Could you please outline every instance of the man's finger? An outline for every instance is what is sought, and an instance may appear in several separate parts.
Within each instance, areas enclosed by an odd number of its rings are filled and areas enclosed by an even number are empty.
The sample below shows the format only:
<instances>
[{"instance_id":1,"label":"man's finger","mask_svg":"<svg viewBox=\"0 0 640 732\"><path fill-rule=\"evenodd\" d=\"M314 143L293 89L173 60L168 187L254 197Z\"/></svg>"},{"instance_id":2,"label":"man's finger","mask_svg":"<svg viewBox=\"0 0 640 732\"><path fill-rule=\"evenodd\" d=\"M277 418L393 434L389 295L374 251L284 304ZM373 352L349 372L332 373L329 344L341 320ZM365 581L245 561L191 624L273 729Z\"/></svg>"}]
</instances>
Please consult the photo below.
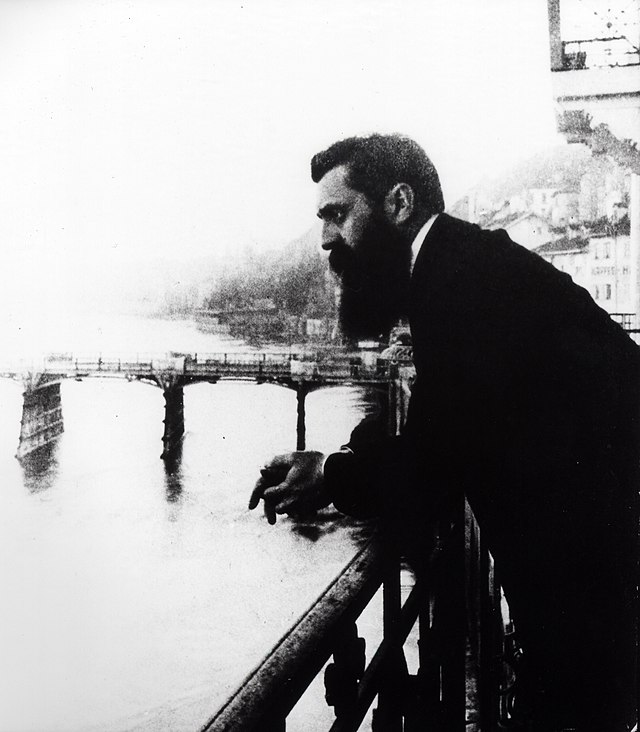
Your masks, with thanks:
<instances>
[{"instance_id":1,"label":"man's finger","mask_svg":"<svg viewBox=\"0 0 640 732\"><path fill-rule=\"evenodd\" d=\"M295 489L285 480L281 484L266 489L263 496L264 500L273 506L275 513L280 514L284 514L295 508L300 501L300 497L296 493Z\"/></svg>"},{"instance_id":2,"label":"man's finger","mask_svg":"<svg viewBox=\"0 0 640 732\"><path fill-rule=\"evenodd\" d=\"M269 487L278 485L286 478L287 474L291 467L293 462L291 454L282 454L274 457L260 469L260 477L256 483L249 500L248 508L251 510L257 506L265 491Z\"/></svg>"},{"instance_id":3,"label":"man's finger","mask_svg":"<svg viewBox=\"0 0 640 732\"><path fill-rule=\"evenodd\" d=\"M291 500L285 500L275 505L275 514L288 514L295 502Z\"/></svg>"},{"instance_id":4,"label":"man's finger","mask_svg":"<svg viewBox=\"0 0 640 732\"><path fill-rule=\"evenodd\" d=\"M286 481L284 481L276 485L266 487L263 491L263 498L272 502L273 503L279 503L285 499L289 492L289 486Z\"/></svg>"},{"instance_id":5,"label":"man's finger","mask_svg":"<svg viewBox=\"0 0 640 732\"><path fill-rule=\"evenodd\" d=\"M264 514L267 519L269 524L273 526L276 522L276 512L273 504L269 500L264 500Z\"/></svg>"},{"instance_id":6,"label":"man's finger","mask_svg":"<svg viewBox=\"0 0 640 732\"><path fill-rule=\"evenodd\" d=\"M262 477L258 479L249 499L248 509L253 510L258 504L260 500L263 496L265 490L272 484L267 481Z\"/></svg>"},{"instance_id":7,"label":"man's finger","mask_svg":"<svg viewBox=\"0 0 640 732\"><path fill-rule=\"evenodd\" d=\"M256 483L249 500L249 509L255 508L258 504L260 499L264 497L265 491L271 487L279 485L286 476L286 471L281 471L268 467L264 467L260 470L261 476Z\"/></svg>"},{"instance_id":8,"label":"man's finger","mask_svg":"<svg viewBox=\"0 0 640 732\"><path fill-rule=\"evenodd\" d=\"M296 503L298 499L296 495L296 491L287 478L277 485L266 488L263 493L263 499L268 502L273 506L276 513L284 513L279 509L283 506L289 506Z\"/></svg>"},{"instance_id":9,"label":"man's finger","mask_svg":"<svg viewBox=\"0 0 640 732\"><path fill-rule=\"evenodd\" d=\"M249 510L253 510L257 506L262 495L264 489L259 480L251 494L248 505Z\"/></svg>"}]
</instances>

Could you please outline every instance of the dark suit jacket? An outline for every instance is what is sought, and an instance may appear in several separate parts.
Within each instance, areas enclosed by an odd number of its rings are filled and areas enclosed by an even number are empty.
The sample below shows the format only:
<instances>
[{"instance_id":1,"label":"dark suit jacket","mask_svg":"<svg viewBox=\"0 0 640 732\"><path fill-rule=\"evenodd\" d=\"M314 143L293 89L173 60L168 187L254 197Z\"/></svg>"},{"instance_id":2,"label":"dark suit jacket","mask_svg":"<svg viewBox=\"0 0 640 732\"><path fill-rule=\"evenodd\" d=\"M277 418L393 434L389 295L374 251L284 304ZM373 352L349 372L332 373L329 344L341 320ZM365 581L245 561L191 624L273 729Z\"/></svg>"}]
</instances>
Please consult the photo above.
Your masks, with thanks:
<instances>
[{"instance_id":1,"label":"dark suit jacket","mask_svg":"<svg viewBox=\"0 0 640 732\"><path fill-rule=\"evenodd\" d=\"M437 218L421 250L412 275L410 318L417 375L403 437L380 444L355 445L355 454L327 460L326 480L338 509L357 515L394 515L414 533L454 495L464 491L490 545L526 655L541 719L550 708L566 708L569 715L593 695L627 705L633 695L633 635L640 388L640 350L572 278L512 241L504 231L490 232L442 214ZM593 705L584 713L593 717Z\"/></svg>"}]
</instances>

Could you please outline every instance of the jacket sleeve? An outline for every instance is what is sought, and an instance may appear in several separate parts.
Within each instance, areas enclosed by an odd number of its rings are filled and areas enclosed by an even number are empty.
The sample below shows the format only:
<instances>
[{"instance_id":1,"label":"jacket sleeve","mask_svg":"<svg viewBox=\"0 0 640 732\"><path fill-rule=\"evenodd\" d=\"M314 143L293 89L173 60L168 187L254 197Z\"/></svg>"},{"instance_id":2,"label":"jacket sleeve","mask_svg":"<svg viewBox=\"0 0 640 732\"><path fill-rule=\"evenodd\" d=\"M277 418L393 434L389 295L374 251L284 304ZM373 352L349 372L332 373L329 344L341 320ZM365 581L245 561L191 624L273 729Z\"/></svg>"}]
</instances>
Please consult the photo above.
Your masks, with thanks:
<instances>
[{"instance_id":1,"label":"jacket sleeve","mask_svg":"<svg viewBox=\"0 0 640 732\"><path fill-rule=\"evenodd\" d=\"M330 455L325 462L324 471L325 484L334 505L341 512L359 518L384 517L401 519L413 514L436 515L445 507L452 487L448 482L439 479L438 461L421 442L423 437L409 430L398 436L381 436L379 427L377 435L362 424L355 429L345 450Z\"/></svg>"},{"instance_id":2,"label":"jacket sleeve","mask_svg":"<svg viewBox=\"0 0 640 732\"><path fill-rule=\"evenodd\" d=\"M346 446L347 450L331 454L327 459L324 466L324 478L327 489L335 507L343 513L360 518L377 517L384 513L384 507L388 502L387 491L399 483L398 471L404 469L401 465L401 454L403 450L402 437L393 437L358 444L351 442Z\"/></svg>"}]
</instances>

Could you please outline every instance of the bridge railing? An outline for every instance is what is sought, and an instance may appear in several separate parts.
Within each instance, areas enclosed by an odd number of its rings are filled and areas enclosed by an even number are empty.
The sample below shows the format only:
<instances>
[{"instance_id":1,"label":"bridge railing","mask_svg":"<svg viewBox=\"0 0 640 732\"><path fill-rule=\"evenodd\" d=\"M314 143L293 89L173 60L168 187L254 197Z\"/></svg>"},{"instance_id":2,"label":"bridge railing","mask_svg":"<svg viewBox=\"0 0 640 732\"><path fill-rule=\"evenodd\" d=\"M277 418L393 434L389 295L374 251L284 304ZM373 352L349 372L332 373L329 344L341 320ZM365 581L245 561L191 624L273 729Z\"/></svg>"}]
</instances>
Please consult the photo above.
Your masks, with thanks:
<instances>
[{"instance_id":1,"label":"bridge railing","mask_svg":"<svg viewBox=\"0 0 640 732\"><path fill-rule=\"evenodd\" d=\"M167 362L167 358L156 354L134 353L79 353L56 353L47 355L39 362L32 363L32 370L48 373L58 373L79 374L91 372L108 372L141 374L156 371L162 362Z\"/></svg>"},{"instance_id":2,"label":"bridge railing","mask_svg":"<svg viewBox=\"0 0 640 732\"><path fill-rule=\"evenodd\" d=\"M0 374L15 375L22 373L41 373L74 376L109 374L140 377L164 374L168 372L193 376L232 376L252 378L289 378L293 380L380 381L389 378L391 369L388 362L381 359L374 363L365 364L359 357L348 354L337 354L333 357L324 356L315 360L311 358L285 352L229 352L182 354L175 353L165 354L55 353L38 360L22 361L18 364L0 366Z\"/></svg>"},{"instance_id":3,"label":"bridge railing","mask_svg":"<svg viewBox=\"0 0 640 732\"><path fill-rule=\"evenodd\" d=\"M355 557L249 675L213 717L201 728L201 732L284 731L287 717L324 666L325 700L334 709L335 721L329 725L331 732L357 731L373 705L371 728L375 732L390 732L429 729L456 732L468 730L497 730L498 719L508 720L508 683L502 689L496 668L504 662L504 638L499 593L488 552L480 545L479 534L468 507L459 510L453 520L435 530L428 561L418 574L413 574L413 584L406 599L401 594L401 575L408 573L393 540L378 533ZM358 630L357 619L382 587L382 641L370 652ZM418 667L410 673L403 650L411 644L417 649ZM473 572L469 568L470 557L475 563Z\"/></svg>"}]
</instances>

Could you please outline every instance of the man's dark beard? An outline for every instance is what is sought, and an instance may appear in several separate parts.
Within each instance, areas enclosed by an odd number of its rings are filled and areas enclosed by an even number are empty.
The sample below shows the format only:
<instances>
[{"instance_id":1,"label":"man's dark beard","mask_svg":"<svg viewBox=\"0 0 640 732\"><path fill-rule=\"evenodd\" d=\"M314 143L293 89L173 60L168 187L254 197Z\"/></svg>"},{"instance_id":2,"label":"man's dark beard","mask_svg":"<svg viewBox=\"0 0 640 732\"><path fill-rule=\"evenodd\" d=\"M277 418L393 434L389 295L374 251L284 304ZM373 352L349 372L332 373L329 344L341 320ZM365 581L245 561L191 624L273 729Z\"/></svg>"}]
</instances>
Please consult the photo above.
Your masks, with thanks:
<instances>
[{"instance_id":1,"label":"man's dark beard","mask_svg":"<svg viewBox=\"0 0 640 732\"><path fill-rule=\"evenodd\" d=\"M329 258L331 268L339 275L341 282L341 297L339 311L339 318L342 331L347 338L354 340L385 337L400 317L407 313L411 252L410 245L386 220L373 216L363 232L361 240L353 249L343 243L334 245Z\"/></svg>"}]
</instances>

